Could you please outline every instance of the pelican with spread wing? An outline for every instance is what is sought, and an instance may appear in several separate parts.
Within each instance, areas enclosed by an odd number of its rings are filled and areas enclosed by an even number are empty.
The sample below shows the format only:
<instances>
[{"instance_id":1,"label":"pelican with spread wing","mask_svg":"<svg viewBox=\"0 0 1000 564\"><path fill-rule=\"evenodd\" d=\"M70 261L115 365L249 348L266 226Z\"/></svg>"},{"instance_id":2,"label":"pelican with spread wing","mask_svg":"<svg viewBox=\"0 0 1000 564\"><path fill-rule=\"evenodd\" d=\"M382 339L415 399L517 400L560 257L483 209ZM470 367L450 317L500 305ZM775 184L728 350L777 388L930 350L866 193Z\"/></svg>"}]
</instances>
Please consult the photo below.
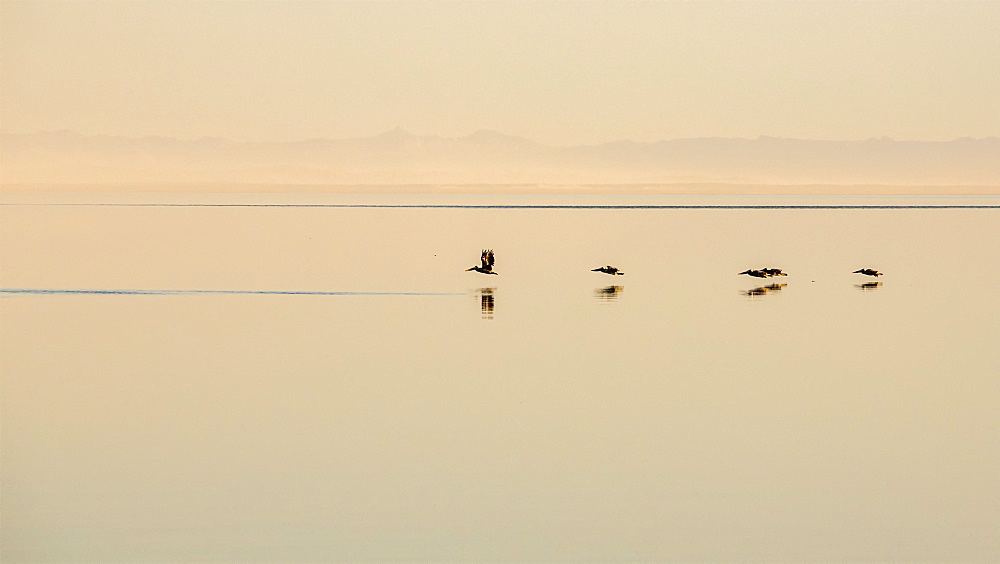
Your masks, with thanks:
<instances>
[{"instance_id":1,"label":"pelican with spread wing","mask_svg":"<svg viewBox=\"0 0 1000 564\"><path fill-rule=\"evenodd\" d=\"M864 268L855 271L852 273L858 273L870 276L878 277L884 274L874 269L868 268Z\"/></svg>"},{"instance_id":2,"label":"pelican with spread wing","mask_svg":"<svg viewBox=\"0 0 1000 564\"><path fill-rule=\"evenodd\" d=\"M619 268L609 265L600 268L592 269L592 271L605 273L611 275L625 275Z\"/></svg>"},{"instance_id":3,"label":"pelican with spread wing","mask_svg":"<svg viewBox=\"0 0 1000 564\"><path fill-rule=\"evenodd\" d=\"M481 266L475 266L465 270L468 271L474 271L486 274L499 274L492 270L495 260L493 250L483 250L481 257Z\"/></svg>"}]
</instances>

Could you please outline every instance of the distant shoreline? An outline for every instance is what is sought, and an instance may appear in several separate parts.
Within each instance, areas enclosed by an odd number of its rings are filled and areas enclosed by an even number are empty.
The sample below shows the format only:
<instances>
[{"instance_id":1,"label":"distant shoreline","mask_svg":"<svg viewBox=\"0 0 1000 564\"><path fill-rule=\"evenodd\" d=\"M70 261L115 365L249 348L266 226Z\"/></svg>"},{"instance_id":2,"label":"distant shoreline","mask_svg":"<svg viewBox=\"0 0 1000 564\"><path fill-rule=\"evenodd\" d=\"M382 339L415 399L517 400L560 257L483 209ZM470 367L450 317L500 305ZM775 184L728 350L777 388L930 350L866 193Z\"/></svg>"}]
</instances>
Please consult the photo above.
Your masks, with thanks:
<instances>
[{"instance_id":1,"label":"distant shoreline","mask_svg":"<svg viewBox=\"0 0 1000 564\"><path fill-rule=\"evenodd\" d=\"M669 183L595 184L432 184L273 184L239 183L166 183L0 183L0 191L11 193L166 193L189 194L195 193L325 194L398 194L533 195L830 195L847 196L860 195L1000 195L1000 186L976 185L785 184L731 183Z\"/></svg>"}]
</instances>

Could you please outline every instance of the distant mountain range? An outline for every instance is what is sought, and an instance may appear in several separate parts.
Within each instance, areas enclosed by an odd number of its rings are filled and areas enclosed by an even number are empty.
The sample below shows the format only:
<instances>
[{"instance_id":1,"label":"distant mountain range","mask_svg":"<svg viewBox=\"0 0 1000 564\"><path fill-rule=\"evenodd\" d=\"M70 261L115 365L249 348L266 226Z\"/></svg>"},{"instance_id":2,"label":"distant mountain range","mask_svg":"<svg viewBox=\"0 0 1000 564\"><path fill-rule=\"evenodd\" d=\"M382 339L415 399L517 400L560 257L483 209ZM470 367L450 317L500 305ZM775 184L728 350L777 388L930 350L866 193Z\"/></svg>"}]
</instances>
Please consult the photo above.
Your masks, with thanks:
<instances>
[{"instance_id":1,"label":"distant mountain range","mask_svg":"<svg viewBox=\"0 0 1000 564\"><path fill-rule=\"evenodd\" d=\"M22 184L177 183L329 184L509 184L532 183L583 184L688 183L960 185L1000 186L1000 138L964 138L946 142L897 141L885 138L856 141L825 141L761 137L754 139L706 138L677 139L648 143L624 141L593 145L555 147L485 129L464 137L419 136L397 129L372 137L345 139L314 139L291 142L239 142L218 138L204 138L192 141L161 137L84 136L70 131L0 135L0 181L7 186Z\"/></svg>"}]
</instances>

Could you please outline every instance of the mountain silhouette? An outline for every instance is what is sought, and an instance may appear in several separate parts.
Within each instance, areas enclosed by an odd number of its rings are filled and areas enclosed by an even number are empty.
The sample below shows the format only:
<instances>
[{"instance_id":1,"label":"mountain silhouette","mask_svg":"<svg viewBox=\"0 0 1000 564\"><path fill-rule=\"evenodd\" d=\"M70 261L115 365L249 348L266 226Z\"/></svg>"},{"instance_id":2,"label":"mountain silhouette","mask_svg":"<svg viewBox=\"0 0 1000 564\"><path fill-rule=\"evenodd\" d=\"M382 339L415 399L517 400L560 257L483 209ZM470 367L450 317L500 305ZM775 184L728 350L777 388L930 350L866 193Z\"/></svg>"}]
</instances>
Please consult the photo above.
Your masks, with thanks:
<instances>
[{"instance_id":1,"label":"mountain silhouette","mask_svg":"<svg viewBox=\"0 0 1000 564\"><path fill-rule=\"evenodd\" d=\"M155 136L132 138L105 135L87 136L70 131L1 135L0 150L3 160L2 180L5 185L33 183L173 183L196 182L310 184L504 184L527 183L599 184L711 183L782 184L1000 186L1000 138L963 138L945 142L899 141L883 138L860 141L830 141L761 137L754 139L712 138L676 139L645 143L624 140L602 144L556 147L491 130L481 130L464 137L417 135L398 128L374 136L348 139L315 139L287 142L241 142L220 138L185 140Z\"/></svg>"}]
</instances>

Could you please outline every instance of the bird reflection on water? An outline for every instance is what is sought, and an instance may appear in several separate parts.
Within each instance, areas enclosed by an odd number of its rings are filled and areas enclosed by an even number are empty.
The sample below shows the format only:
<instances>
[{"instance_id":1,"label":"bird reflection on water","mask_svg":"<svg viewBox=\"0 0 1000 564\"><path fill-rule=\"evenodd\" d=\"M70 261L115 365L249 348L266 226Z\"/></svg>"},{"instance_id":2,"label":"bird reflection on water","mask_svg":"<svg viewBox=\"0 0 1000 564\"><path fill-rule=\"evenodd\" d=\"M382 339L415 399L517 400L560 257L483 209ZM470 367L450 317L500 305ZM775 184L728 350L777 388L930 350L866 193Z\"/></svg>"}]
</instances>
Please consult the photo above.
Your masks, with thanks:
<instances>
[{"instance_id":1,"label":"bird reflection on water","mask_svg":"<svg viewBox=\"0 0 1000 564\"><path fill-rule=\"evenodd\" d=\"M855 287L862 291L867 291L874 290L882 286L882 282L869 282L861 284L856 284Z\"/></svg>"},{"instance_id":2,"label":"bird reflection on water","mask_svg":"<svg viewBox=\"0 0 1000 564\"><path fill-rule=\"evenodd\" d=\"M612 285L601 288L595 289L595 297L600 301L613 301L617 300L619 295L623 292L624 288L623 286L615 285Z\"/></svg>"},{"instance_id":3,"label":"bird reflection on water","mask_svg":"<svg viewBox=\"0 0 1000 564\"><path fill-rule=\"evenodd\" d=\"M477 293L480 298L481 310L481 315L482 319L488 319L492 320L494 317L495 300L494 295L495 288L490 287L488 288L481 288L477 290Z\"/></svg>"},{"instance_id":4,"label":"bird reflection on water","mask_svg":"<svg viewBox=\"0 0 1000 564\"><path fill-rule=\"evenodd\" d=\"M750 297L761 296L780 291L788 284L785 283L776 283L755 288L741 292L745 295Z\"/></svg>"}]
</instances>

